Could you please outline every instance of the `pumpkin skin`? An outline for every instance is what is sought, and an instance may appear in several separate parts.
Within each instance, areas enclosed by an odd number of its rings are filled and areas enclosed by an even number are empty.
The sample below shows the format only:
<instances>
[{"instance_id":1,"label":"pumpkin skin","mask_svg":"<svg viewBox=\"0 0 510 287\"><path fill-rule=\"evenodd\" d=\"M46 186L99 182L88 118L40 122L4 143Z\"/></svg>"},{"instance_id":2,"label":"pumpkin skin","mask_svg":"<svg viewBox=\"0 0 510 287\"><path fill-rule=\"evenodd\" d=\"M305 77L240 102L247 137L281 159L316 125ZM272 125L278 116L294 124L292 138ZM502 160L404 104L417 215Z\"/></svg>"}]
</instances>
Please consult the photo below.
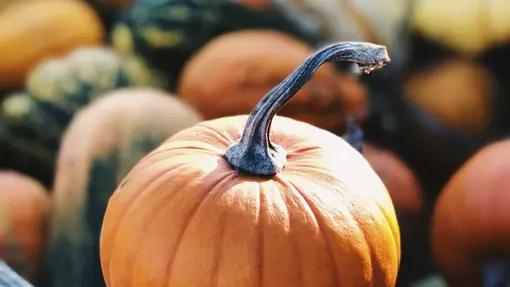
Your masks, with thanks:
<instances>
[{"instance_id":1,"label":"pumpkin skin","mask_svg":"<svg viewBox=\"0 0 510 287\"><path fill-rule=\"evenodd\" d=\"M201 120L200 116L189 107L170 95L161 91L149 89L129 89L116 91L106 95L101 99L80 111L72 122L63 138L58 160L53 198L54 213L51 222L50 244L48 261L51 277L51 286L74 286L78 287L105 286L100 268L99 253L99 237L102 220L107 201L109 197L122 178L136 162L159 145L168 137L178 131L194 124Z\"/></svg>"},{"instance_id":2,"label":"pumpkin skin","mask_svg":"<svg viewBox=\"0 0 510 287\"><path fill-rule=\"evenodd\" d=\"M341 286L394 286L400 255L400 237L393 206L384 185L364 158L345 141L333 134L301 121L273 115L311 76L318 66L329 60L359 61L365 70L388 63L387 55L376 45L341 43L319 51L308 59L260 102L250 116L242 115L206 121L177 133L134 166L110 198L103 223L101 237L101 264L106 283L109 287L132 286L266 286ZM274 161L262 159L268 147L273 148ZM255 149L245 154L248 158L237 158L245 146ZM352 48L352 53L342 53ZM249 146L257 142L260 146Z\"/></svg>"},{"instance_id":3,"label":"pumpkin skin","mask_svg":"<svg viewBox=\"0 0 510 287\"><path fill-rule=\"evenodd\" d=\"M186 65L180 78L178 88L178 95L192 105L208 119L249 113L254 105L269 91L289 74L312 53L313 49L305 43L281 32L269 30L246 30L228 33L218 37L208 43L192 57ZM356 116L360 121L366 116L368 109L365 89L355 76L343 74L337 71L331 63L321 66L311 79L281 110L281 115L304 121L335 133L345 132L345 116Z\"/></svg>"},{"instance_id":4,"label":"pumpkin skin","mask_svg":"<svg viewBox=\"0 0 510 287\"><path fill-rule=\"evenodd\" d=\"M0 54L4 55L0 68L0 90L16 89L22 86L27 75L32 68L40 62L48 58L63 55L78 47L98 44L103 40L104 34L102 24L92 8L82 1L44 0L46 1L19 1L4 8L0 17L0 30L2 34L0 38Z\"/></svg>"},{"instance_id":5,"label":"pumpkin skin","mask_svg":"<svg viewBox=\"0 0 510 287\"><path fill-rule=\"evenodd\" d=\"M495 80L488 71L481 66L469 60L451 59L443 62L432 68L413 74L406 80L405 87L407 97L427 113L441 121L444 125L461 133L475 135L485 135L491 133L493 114L495 110L494 86Z\"/></svg>"},{"instance_id":6,"label":"pumpkin skin","mask_svg":"<svg viewBox=\"0 0 510 287\"><path fill-rule=\"evenodd\" d=\"M507 207L510 200L508 189L510 185L510 179L507 174L510 169L510 162L505 160L510 151L510 140L504 140L486 146L470 158L454 175L442 191L436 203L432 220L431 231L431 246L438 267L451 286L477 287L482 286L508 286L506 285L482 285L482 275L487 275L483 269L490 263L501 260L507 263L507 269L510 256L510 224L508 220L510 216L510 211Z\"/></svg>"},{"instance_id":7,"label":"pumpkin skin","mask_svg":"<svg viewBox=\"0 0 510 287\"><path fill-rule=\"evenodd\" d=\"M314 35L301 30L295 23L289 20L277 10L259 11L238 3L224 0L216 1L170 0L148 0L137 2L119 18L112 32L111 41L116 50L124 54L136 53L147 59L149 63L161 71L171 79L177 80L185 63L199 48L212 39L217 36L230 31L254 28L263 28L279 30L293 35L310 43L318 43L319 39Z\"/></svg>"},{"instance_id":8,"label":"pumpkin skin","mask_svg":"<svg viewBox=\"0 0 510 287\"><path fill-rule=\"evenodd\" d=\"M6 262L19 274L34 284L39 278L42 267L43 254L45 245L46 225L50 210L49 207L49 197L45 188L38 182L32 178L14 171L0 170L0 231L0 258Z\"/></svg>"},{"instance_id":9,"label":"pumpkin skin","mask_svg":"<svg viewBox=\"0 0 510 287\"><path fill-rule=\"evenodd\" d=\"M76 50L65 57L46 61L35 68L28 77L26 88L26 92L7 96L2 104L0 114L0 155L0 166L16 169L36 178L49 188L52 184L54 175L54 166L62 134L76 112L84 106L100 97L105 93L123 87L160 86L159 80L144 63L140 58L132 56L122 57L106 47L90 47Z\"/></svg>"}]
</instances>

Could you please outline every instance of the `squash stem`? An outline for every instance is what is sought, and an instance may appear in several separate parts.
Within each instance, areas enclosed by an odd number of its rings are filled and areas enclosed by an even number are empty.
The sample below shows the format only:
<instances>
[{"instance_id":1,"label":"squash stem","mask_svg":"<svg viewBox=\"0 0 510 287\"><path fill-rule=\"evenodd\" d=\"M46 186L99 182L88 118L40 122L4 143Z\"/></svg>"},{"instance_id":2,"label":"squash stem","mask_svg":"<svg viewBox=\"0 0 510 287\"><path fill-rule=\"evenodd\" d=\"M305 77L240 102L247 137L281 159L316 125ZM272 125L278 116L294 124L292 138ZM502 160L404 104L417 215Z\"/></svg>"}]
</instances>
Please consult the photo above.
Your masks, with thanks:
<instances>
[{"instance_id":1,"label":"squash stem","mask_svg":"<svg viewBox=\"0 0 510 287\"><path fill-rule=\"evenodd\" d=\"M363 154L364 138L364 134L362 129L356 125L355 120L355 119L351 117L347 119L347 129L346 133L341 137L360 153Z\"/></svg>"},{"instance_id":2,"label":"squash stem","mask_svg":"<svg viewBox=\"0 0 510 287\"><path fill-rule=\"evenodd\" d=\"M285 79L268 93L257 105L248 118L240 141L228 147L225 153L225 158L231 167L239 172L253 176L266 177L272 177L284 168L286 161L286 153L283 148L270 142L269 135L272 120L279 109L309 80L317 69L324 63L332 61L337 62L344 61L356 63L364 73L368 73L376 68L386 66L390 61L385 47L365 42L343 42L331 45L319 50L308 58Z\"/></svg>"}]
</instances>

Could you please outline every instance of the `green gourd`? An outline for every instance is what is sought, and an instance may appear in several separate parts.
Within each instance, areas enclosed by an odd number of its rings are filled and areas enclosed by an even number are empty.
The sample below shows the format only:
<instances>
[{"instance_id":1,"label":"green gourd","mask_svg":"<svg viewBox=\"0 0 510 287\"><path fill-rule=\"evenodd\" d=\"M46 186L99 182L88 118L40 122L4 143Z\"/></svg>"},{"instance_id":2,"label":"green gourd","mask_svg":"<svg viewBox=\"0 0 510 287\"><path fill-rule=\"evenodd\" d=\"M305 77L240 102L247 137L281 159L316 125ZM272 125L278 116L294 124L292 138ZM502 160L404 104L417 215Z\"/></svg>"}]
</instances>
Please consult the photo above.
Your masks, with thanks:
<instances>
[{"instance_id":1,"label":"green gourd","mask_svg":"<svg viewBox=\"0 0 510 287\"><path fill-rule=\"evenodd\" d=\"M77 50L61 58L57 58L43 62L30 73L27 80L25 91L7 96L0 108L0 167L14 169L36 178L46 186L50 187L52 183L56 153L59 147L60 137L76 112L84 106L101 96L105 93L122 87L143 86L162 86L160 79L140 58L133 56L120 56L111 49L104 47L86 47Z\"/></svg>"},{"instance_id":2,"label":"green gourd","mask_svg":"<svg viewBox=\"0 0 510 287\"><path fill-rule=\"evenodd\" d=\"M112 44L116 50L122 53L139 53L157 68L163 72L171 79L176 80L180 73L184 64L193 54L212 38L227 32L245 29L274 29L287 33L307 42L313 46L318 45L322 40L313 33L304 29L296 22L291 20L278 10L262 11L254 9L242 4L224 0L144 0L136 3L121 16L113 30L111 37Z\"/></svg>"}]
</instances>

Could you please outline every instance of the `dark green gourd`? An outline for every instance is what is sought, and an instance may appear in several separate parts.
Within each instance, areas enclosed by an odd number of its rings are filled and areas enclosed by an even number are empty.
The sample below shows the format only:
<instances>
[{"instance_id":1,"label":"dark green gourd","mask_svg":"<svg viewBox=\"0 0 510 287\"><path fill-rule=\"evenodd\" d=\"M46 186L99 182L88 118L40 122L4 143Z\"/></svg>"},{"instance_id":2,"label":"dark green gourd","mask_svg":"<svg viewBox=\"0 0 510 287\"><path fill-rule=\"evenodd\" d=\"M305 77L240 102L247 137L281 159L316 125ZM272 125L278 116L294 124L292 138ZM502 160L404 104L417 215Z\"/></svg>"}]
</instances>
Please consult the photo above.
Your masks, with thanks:
<instances>
[{"instance_id":1,"label":"dark green gourd","mask_svg":"<svg viewBox=\"0 0 510 287\"><path fill-rule=\"evenodd\" d=\"M36 178L49 188L52 183L55 159L61 136L74 114L81 108L105 93L122 87L141 86L161 86L159 79L140 58L133 56L121 56L115 53L112 49L104 47L89 47L79 49L62 58L58 58L44 62L34 69L28 77L25 92L7 96L0 108L0 168L14 169Z\"/></svg>"},{"instance_id":2,"label":"dark green gourd","mask_svg":"<svg viewBox=\"0 0 510 287\"><path fill-rule=\"evenodd\" d=\"M99 259L99 239L103 217L109 197L122 179L135 164L174 133L200 122L201 118L195 111L175 97L161 91L146 89L128 89L114 92L84 108L73 120L63 138L58 160L53 193L53 211L50 232L50 241L47 264L52 287L105 287Z\"/></svg>"},{"instance_id":3,"label":"dark green gourd","mask_svg":"<svg viewBox=\"0 0 510 287\"><path fill-rule=\"evenodd\" d=\"M122 15L113 30L111 38L113 46L122 53L131 53L135 51L144 57L153 65L174 80L179 76L185 62L200 48L211 39L224 33L237 30L258 28L279 30L294 36L314 46L319 44L321 39L305 30L277 10L265 11L259 11L241 4L226 0L144 0L136 3Z\"/></svg>"}]
</instances>

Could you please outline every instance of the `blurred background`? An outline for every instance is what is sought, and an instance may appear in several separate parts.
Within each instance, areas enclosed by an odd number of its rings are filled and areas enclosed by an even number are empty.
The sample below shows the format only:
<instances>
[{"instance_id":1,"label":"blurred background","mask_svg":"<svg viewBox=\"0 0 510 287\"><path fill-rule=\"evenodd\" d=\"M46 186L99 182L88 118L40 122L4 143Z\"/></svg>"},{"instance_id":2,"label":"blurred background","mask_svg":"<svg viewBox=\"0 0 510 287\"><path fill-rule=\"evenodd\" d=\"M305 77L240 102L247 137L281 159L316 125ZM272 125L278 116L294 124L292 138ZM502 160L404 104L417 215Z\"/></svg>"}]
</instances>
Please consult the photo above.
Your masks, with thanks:
<instances>
[{"instance_id":1,"label":"blurred background","mask_svg":"<svg viewBox=\"0 0 510 287\"><path fill-rule=\"evenodd\" d=\"M486 264L498 262L498 280L485 282L483 286L509 286L510 232L510 170L510 144L505 139L510 131L510 74L505 70L510 64L510 0L500 0L136 0L0 0L0 257L35 286L78 287L104 287L99 260L99 240L102 219L109 196L134 164L174 133L203 120L248 113L269 90L280 82L316 49L337 41L367 41L387 46L392 62L385 68L361 75L354 65L324 65L279 114L307 122L342 136L347 117L355 117L366 135L365 156L386 185L396 209L402 236L402 258L398 286L467 286L485 274Z\"/></svg>"}]
</instances>

